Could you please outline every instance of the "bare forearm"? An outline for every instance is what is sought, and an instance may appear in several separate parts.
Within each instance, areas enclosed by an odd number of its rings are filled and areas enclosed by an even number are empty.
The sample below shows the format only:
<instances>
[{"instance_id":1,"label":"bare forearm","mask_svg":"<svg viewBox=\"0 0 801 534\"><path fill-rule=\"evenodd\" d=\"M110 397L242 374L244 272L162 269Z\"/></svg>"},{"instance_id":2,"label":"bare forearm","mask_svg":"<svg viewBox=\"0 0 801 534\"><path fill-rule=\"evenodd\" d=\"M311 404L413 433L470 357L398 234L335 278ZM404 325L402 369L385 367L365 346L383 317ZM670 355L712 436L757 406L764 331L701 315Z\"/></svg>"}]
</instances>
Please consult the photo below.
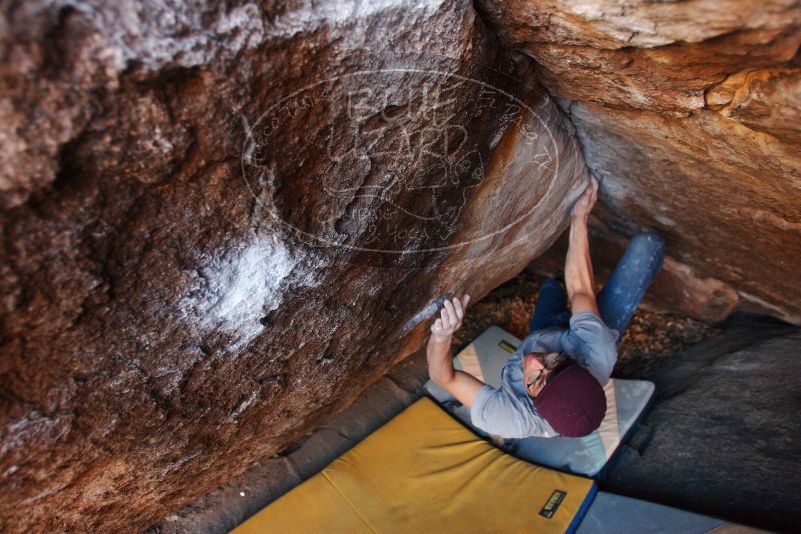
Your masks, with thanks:
<instances>
[{"instance_id":1,"label":"bare forearm","mask_svg":"<svg viewBox=\"0 0 801 534\"><path fill-rule=\"evenodd\" d=\"M429 339L427 347L427 359L430 378L464 405L470 408L475 397L484 383L472 376L462 371L455 370L451 354L452 334L460 327L464 311L470 299L469 295L465 295L463 305L457 297L451 300L446 299L440 312L440 318L436 319L431 329L432 334Z\"/></svg>"},{"instance_id":2,"label":"bare forearm","mask_svg":"<svg viewBox=\"0 0 801 534\"><path fill-rule=\"evenodd\" d=\"M588 310L598 313L595 292L594 278L589 247L588 225L586 217L572 217L569 238L569 245L565 267L565 282L569 300L574 314Z\"/></svg>"},{"instance_id":3,"label":"bare forearm","mask_svg":"<svg viewBox=\"0 0 801 534\"><path fill-rule=\"evenodd\" d=\"M476 395L484 383L467 373L455 369L451 355L451 339L443 340L432 334L429 340L427 348L427 355L430 378L437 384L448 392L466 407L471 407Z\"/></svg>"},{"instance_id":4,"label":"bare forearm","mask_svg":"<svg viewBox=\"0 0 801 534\"><path fill-rule=\"evenodd\" d=\"M569 237L569 246L566 259L565 270L565 280L568 296L571 300L576 293L589 293L594 294L593 274L589 250L588 227L587 222L582 219L574 218L571 223Z\"/></svg>"},{"instance_id":5,"label":"bare forearm","mask_svg":"<svg viewBox=\"0 0 801 534\"><path fill-rule=\"evenodd\" d=\"M452 338L450 337L444 339L435 335L431 335L428 342L427 349L427 358L429 374L430 378L437 384L442 385L453 380L455 372L451 354L451 350Z\"/></svg>"}]
</instances>

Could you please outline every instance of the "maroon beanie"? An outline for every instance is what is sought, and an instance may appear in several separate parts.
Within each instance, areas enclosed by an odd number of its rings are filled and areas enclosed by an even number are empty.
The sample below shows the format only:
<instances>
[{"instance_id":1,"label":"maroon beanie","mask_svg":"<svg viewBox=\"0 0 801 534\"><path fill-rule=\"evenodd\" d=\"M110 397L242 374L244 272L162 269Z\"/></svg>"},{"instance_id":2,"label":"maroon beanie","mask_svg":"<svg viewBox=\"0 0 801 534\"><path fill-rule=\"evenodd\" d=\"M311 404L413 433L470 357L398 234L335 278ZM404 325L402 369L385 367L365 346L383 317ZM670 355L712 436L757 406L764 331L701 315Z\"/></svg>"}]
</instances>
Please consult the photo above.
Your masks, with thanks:
<instances>
[{"instance_id":1,"label":"maroon beanie","mask_svg":"<svg viewBox=\"0 0 801 534\"><path fill-rule=\"evenodd\" d=\"M585 369L574 362L553 377L533 400L538 412L550 425L557 432L562 436L569 437L581 437L589 434L599 427L605 416L607 406L605 393L598 381Z\"/></svg>"}]
</instances>

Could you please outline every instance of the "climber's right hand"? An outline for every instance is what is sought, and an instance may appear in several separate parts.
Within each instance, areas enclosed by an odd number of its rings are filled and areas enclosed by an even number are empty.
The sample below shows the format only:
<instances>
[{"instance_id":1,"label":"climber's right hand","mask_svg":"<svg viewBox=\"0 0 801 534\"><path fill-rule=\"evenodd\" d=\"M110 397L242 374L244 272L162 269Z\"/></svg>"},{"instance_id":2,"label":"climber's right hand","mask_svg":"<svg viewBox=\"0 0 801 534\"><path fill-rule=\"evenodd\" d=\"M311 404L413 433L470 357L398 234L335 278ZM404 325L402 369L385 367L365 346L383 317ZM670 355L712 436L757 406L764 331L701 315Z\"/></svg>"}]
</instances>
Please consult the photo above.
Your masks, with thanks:
<instances>
[{"instance_id":1,"label":"climber's right hand","mask_svg":"<svg viewBox=\"0 0 801 534\"><path fill-rule=\"evenodd\" d=\"M591 182L576 202L572 209L572 217L575 221L577 219L585 221L587 220L592 209L596 202L599 183L595 177L590 177Z\"/></svg>"}]
</instances>

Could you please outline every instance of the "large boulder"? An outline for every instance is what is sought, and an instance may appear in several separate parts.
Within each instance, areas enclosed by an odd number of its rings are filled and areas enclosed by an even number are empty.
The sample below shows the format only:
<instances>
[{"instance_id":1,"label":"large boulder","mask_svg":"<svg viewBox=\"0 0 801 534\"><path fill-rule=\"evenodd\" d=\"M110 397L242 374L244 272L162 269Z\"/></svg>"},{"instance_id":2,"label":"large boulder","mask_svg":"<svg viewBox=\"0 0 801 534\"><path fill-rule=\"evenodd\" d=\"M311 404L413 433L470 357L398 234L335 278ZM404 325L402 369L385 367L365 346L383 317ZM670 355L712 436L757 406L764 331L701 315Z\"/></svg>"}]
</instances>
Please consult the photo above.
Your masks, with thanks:
<instances>
[{"instance_id":1,"label":"large boulder","mask_svg":"<svg viewBox=\"0 0 801 534\"><path fill-rule=\"evenodd\" d=\"M464 0L419 2L302 2L292 7L279 3L152 1L36 1L4 3L0 15L0 120L1 286L0 391L0 531L137 531L246 468L254 459L282 450L349 402L395 362L420 348L442 295L469 291L476 299L520 270L551 243L566 225L567 211L588 180L577 142L561 111L536 84L519 85L520 72Z\"/></svg>"},{"instance_id":2,"label":"large boulder","mask_svg":"<svg viewBox=\"0 0 801 534\"><path fill-rule=\"evenodd\" d=\"M743 315L732 316L723 326L722 333L691 348L681 358L668 362L648 378L656 384L657 397L651 409L635 430L605 479L606 490L735 521L772 532L794 532L798 530L798 511L801 507L801 443L796 438L799 433L797 378L801 370L801 329Z\"/></svg>"},{"instance_id":3,"label":"large boulder","mask_svg":"<svg viewBox=\"0 0 801 534\"><path fill-rule=\"evenodd\" d=\"M541 82L556 96L576 126L588 167L602 182L601 197L608 209L600 211L604 229L624 238L643 228L658 230L666 239L676 281L686 277L688 284L662 283L656 299L672 308L705 319L721 319L721 312L737 306L766 313L801 325L801 286L794 281L801 264L801 196L801 63L798 52L801 41L801 6L795 1L703 0L672 2L594 0L580 3L524 0L479 0L482 14L507 45L533 59ZM705 280L717 288L713 304L702 294Z\"/></svg>"}]
</instances>

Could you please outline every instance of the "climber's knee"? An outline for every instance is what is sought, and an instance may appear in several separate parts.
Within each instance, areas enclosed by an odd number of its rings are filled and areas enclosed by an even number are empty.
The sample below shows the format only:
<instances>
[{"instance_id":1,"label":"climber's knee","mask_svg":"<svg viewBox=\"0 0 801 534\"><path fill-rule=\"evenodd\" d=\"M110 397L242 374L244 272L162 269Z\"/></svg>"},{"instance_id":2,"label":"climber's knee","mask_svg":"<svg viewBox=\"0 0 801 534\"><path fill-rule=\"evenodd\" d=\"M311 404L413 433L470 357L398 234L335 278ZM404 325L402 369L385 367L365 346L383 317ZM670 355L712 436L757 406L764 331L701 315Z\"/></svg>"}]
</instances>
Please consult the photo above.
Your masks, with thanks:
<instances>
[{"instance_id":1,"label":"climber's knee","mask_svg":"<svg viewBox=\"0 0 801 534\"><path fill-rule=\"evenodd\" d=\"M657 234L653 232L644 232L636 235L632 238L628 247L631 253L640 254L664 256L665 247L664 240Z\"/></svg>"}]
</instances>

